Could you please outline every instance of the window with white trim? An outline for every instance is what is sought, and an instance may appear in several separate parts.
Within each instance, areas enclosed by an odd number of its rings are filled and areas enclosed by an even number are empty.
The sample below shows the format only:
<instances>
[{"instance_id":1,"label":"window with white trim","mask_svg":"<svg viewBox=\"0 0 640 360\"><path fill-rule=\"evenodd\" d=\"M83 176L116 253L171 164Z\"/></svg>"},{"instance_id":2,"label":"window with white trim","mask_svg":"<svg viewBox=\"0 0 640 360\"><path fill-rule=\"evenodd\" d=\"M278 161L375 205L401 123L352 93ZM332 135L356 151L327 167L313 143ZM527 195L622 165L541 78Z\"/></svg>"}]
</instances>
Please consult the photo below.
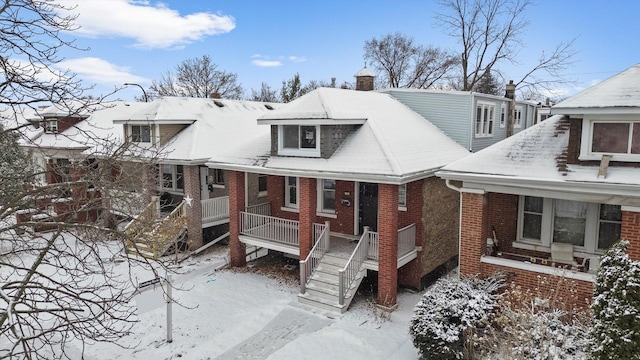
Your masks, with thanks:
<instances>
[{"instance_id":1,"label":"window with white trim","mask_svg":"<svg viewBox=\"0 0 640 360\"><path fill-rule=\"evenodd\" d=\"M278 151L279 155L303 156L320 157L319 139L319 126L310 125L278 125L279 132L278 137Z\"/></svg>"},{"instance_id":2,"label":"window with white trim","mask_svg":"<svg viewBox=\"0 0 640 360\"><path fill-rule=\"evenodd\" d=\"M406 202L407 188L407 184L400 184L398 190L398 206L401 207L406 207Z\"/></svg>"},{"instance_id":3,"label":"window with white trim","mask_svg":"<svg viewBox=\"0 0 640 360\"><path fill-rule=\"evenodd\" d=\"M335 213L336 186L336 181L329 179L320 179L318 182L319 191L318 194L319 195L318 202L318 210L323 213Z\"/></svg>"},{"instance_id":4,"label":"window with white trim","mask_svg":"<svg viewBox=\"0 0 640 360\"><path fill-rule=\"evenodd\" d=\"M45 133L52 134L57 134L58 132L58 121L56 120L45 120Z\"/></svg>"},{"instance_id":5,"label":"window with white trim","mask_svg":"<svg viewBox=\"0 0 640 360\"><path fill-rule=\"evenodd\" d=\"M622 221L621 209L620 205L601 204L567 200L527 196L521 196L519 204L518 231L519 242L535 244L550 247L551 242L568 243L573 244L576 250L588 253L601 253L618 240L619 241Z\"/></svg>"},{"instance_id":6,"label":"window with white trim","mask_svg":"<svg viewBox=\"0 0 640 360\"><path fill-rule=\"evenodd\" d=\"M267 193L267 175L265 174L258 174L258 188L259 196L265 196Z\"/></svg>"},{"instance_id":7,"label":"window with white trim","mask_svg":"<svg viewBox=\"0 0 640 360\"><path fill-rule=\"evenodd\" d=\"M138 143L151 143L151 127L148 125L131 125L131 141Z\"/></svg>"},{"instance_id":8,"label":"window with white trim","mask_svg":"<svg viewBox=\"0 0 640 360\"><path fill-rule=\"evenodd\" d=\"M519 105L517 106L515 106L514 119L514 128L521 128L522 126L522 119L523 107Z\"/></svg>"},{"instance_id":9,"label":"window with white trim","mask_svg":"<svg viewBox=\"0 0 640 360\"><path fill-rule=\"evenodd\" d=\"M172 191L181 191L184 189L183 166L181 165L161 164L162 188L163 190Z\"/></svg>"},{"instance_id":10,"label":"window with white trim","mask_svg":"<svg viewBox=\"0 0 640 360\"><path fill-rule=\"evenodd\" d=\"M299 204L298 200L299 198L299 177L294 177L286 176L285 179L285 207L299 209Z\"/></svg>"},{"instance_id":11,"label":"window with white trim","mask_svg":"<svg viewBox=\"0 0 640 360\"><path fill-rule=\"evenodd\" d=\"M591 153L635 154L640 154L640 122L592 122Z\"/></svg>"},{"instance_id":12,"label":"window with white trim","mask_svg":"<svg viewBox=\"0 0 640 360\"><path fill-rule=\"evenodd\" d=\"M505 128L506 124L506 116L507 108L505 103L502 103L501 106L501 112L499 126L501 128Z\"/></svg>"},{"instance_id":13,"label":"window with white trim","mask_svg":"<svg viewBox=\"0 0 640 360\"><path fill-rule=\"evenodd\" d=\"M224 178L224 170L222 169L213 169L213 184L216 185L224 187L225 183Z\"/></svg>"},{"instance_id":14,"label":"window with white trim","mask_svg":"<svg viewBox=\"0 0 640 360\"><path fill-rule=\"evenodd\" d=\"M493 136L493 125L494 121L495 105L491 103L487 103L479 101L476 106L476 137L486 137Z\"/></svg>"}]
</instances>

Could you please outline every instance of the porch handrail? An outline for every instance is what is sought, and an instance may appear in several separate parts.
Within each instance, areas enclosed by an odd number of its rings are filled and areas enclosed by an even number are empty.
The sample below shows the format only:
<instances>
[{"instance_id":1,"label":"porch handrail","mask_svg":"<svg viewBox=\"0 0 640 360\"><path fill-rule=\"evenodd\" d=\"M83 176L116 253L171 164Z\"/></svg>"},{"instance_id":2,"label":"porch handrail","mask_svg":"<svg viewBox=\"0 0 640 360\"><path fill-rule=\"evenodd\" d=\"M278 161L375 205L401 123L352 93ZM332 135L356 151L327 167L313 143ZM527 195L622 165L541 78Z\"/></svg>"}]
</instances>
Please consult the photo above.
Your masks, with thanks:
<instances>
[{"instance_id":1,"label":"porch handrail","mask_svg":"<svg viewBox=\"0 0 640 360\"><path fill-rule=\"evenodd\" d=\"M284 243L290 245L299 245L299 223L298 221L269 216L245 212L240 212L240 233L244 235L248 235L266 240Z\"/></svg>"},{"instance_id":2,"label":"porch handrail","mask_svg":"<svg viewBox=\"0 0 640 360\"><path fill-rule=\"evenodd\" d=\"M247 206L245 211L248 213L270 216L271 215L270 208L270 202L263 202L263 203Z\"/></svg>"},{"instance_id":3,"label":"porch handrail","mask_svg":"<svg viewBox=\"0 0 640 360\"><path fill-rule=\"evenodd\" d=\"M313 273L314 270L316 269L325 253L328 251L330 244L330 224L328 220L324 225L320 224L314 224L314 233L317 233L320 229L320 234L316 236L316 242L305 260L300 260L300 272L301 294L306 293L306 284Z\"/></svg>"},{"instance_id":4,"label":"porch handrail","mask_svg":"<svg viewBox=\"0 0 640 360\"><path fill-rule=\"evenodd\" d=\"M360 270L363 263L366 259L368 255L369 245L369 228L364 226L364 232L351 256L343 269L339 270L339 286L338 290L339 294L339 304L344 306L344 300L353 282L356 278Z\"/></svg>"},{"instance_id":5,"label":"porch handrail","mask_svg":"<svg viewBox=\"0 0 640 360\"><path fill-rule=\"evenodd\" d=\"M376 232L369 231L368 234L369 245L368 254L368 258L377 261L379 258L379 234Z\"/></svg>"},{"instance_id":6,"label":"porch handrail","mask_svg":"<svg viewBox=\"0 0 640 360\"><path fill-rule=\"evenodd\" d=\"M153 197L151 201L140 214L137 215L125 226L124 233L129 236L135 238L139 236L143 232L147 229L151 228L154 221L158 216L158 209L159 197Z\"/></svg>"},{"instance_id":7,"label":"porch handrail","mask_svg":"<svg viewBox=\"0 0 640 360\"><path fill-rule=\"evenodd\" d=\"M210 199L201 200L202 215L202 222L204 223L221 219L229 218L229 196L223 196Z\"/></svg>"},{"instance_id":8,"label":"porch handrail","mask_svg":"<svg viewBox=\"0 0 640 360\"><path fill-rule=\"evenodd\" d=\"M414 223L403 228L398 230L398 258L410 252L415 249L416 228L416 224Z\"/></svg>"}]
</instances>

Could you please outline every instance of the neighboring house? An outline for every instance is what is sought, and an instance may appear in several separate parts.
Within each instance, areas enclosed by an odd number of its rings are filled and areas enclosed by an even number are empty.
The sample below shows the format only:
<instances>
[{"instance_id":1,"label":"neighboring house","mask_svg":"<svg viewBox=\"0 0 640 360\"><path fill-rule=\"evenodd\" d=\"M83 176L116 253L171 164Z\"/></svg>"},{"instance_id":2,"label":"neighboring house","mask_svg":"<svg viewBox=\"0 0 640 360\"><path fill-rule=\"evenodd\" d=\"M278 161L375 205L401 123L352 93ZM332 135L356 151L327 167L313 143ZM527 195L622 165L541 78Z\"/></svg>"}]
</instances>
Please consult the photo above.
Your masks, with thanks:
<instances>
[{"instance_id":1,"label":"neighboring house","mask_svg":"<svg viewBox=\"0 0 640 360\"><path fill-rule=\"evenodd\" d=\"M196 249L228 233L228 224L229 220L227 180L223 170L205 167L205 162L213 155L241 143L250 142L255 138L269 133L269 129L255 125L257 118L273 110L278 104L248 101L205 98L162 97L143 105L138 111L130 113L125 117L114 118L114 123L121 126L127 140L158 155L158 179L157 190L164 208L171 210L186 200L185 212L188 243L191 249ZM248 184L257 188L264 185L256 174L248 179ZM252 203L261 202L257 194Z\"/></svg>"},{"instance_id":2,"label":"neighboring house","mask_svg":"<svg viewBox=\"0 0 640 360\"><path fill-rule=\"evenodd\" d=\"M500 141L533 125L537 118L535 102L514 100L513 114L510 113L512 106L511 98L466 91L415 89L394 89L378 90L383 93L388 93L407 106L415 111L443 131L450 137L472 152L476 152ZM514 118L510 127L510 117Z\"/></svg>"},{"instance_id":3,"label":"neighboring house","mask_svg":"<svg viewBox=\"0 0 640 360\"><path fill-rule=\"evenodd\" d=\"M301 301L345 312L365 273L377 277L377 303L393 308L396 304L398 283L421 288L421 277L457 256L458 195L433 174L443 166L468 155L468 151L418 114L389 95L376 92L328 88L319 88L258 118L258 126L271 131L267 135L212 158L207 165L227 170L230 213L230 253L232 266L245 266L245 246L258 246L301 259ZM263 173L267 203L254 207L249 200L258 194L258 189L247 187L247 178Z\"/></svg>"},{"instance_id":4,"label":"neighboring house","mask_svg":"<svg viewBox=\"0 0 640 360\"><path fill-rule=\"evenodd\" d=\"M590 299L600 255L621 237L631 242L628 252L632 259L640 261L640 65L636 65L552 107L552 117L498 144L444 167L438 175L460 191L462 206L460 237L460 273L464 275L481 274L488 275L500 269L512 276L512 280L532 290L541 286L538 282L538 276L558 275L574 281L578 304L584 305L583 299ZM495 238L498 242L497 252L486 247ZM569 288L565 288L562 295L568 297ZM566 267L562 272L557 267Z\"/></svg>"}]
</instances>

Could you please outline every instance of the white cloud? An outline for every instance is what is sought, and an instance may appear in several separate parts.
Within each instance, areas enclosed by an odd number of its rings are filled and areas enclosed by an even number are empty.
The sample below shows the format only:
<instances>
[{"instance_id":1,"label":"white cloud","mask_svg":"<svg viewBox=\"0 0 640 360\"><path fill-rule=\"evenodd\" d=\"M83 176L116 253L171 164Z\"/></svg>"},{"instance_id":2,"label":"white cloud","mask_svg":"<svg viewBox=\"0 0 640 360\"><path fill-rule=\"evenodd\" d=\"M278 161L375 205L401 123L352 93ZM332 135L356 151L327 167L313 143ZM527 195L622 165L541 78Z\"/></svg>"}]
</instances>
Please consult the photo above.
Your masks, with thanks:
<instances>
[{"instance_id":1,"label":"white cloud","mask_svg":"<svg viewBox=\"0 0 640 360\"><path fill-rule=\"evenodd\" d=\"M235 19L231 16L206 12L201 12L183 15L161 3L151 4L147 1L121 0L57 0L65 5L70 6L78 6L72 11L79 15L75 22L80 28L73 33L89 37L116 37L133 38L136 42L134 46L147 49L156 48L178 48L190 43L200 40L205 37L229 32L235 28Z\"/></svg>"},{"instance_id":2,"label":"white cloud","mask_svg":"<svg viewBox=\"0 0 640 360\"><path fill-rule=\"evenodd\" d=\"M283 65L282 62L275 60L268 60L256 59L258 60L253 60L252 63L253 64L257 66L264 67L278 67Z\"/></svg>"},{"instance_id":3,"label":"white cloud","mask_svg":"<svg viewBox=\"0 0 640 360\"><path fill-rule=\"evenodd\" d=\"M289 60L293 61L294 63L305 62L308 60L304 57L293 56L289 56Z\"/></svg>"},{"instance_id":4,"label":"white cloud","mask_svg":"<svg viewBox=\"0 0 640 360\"><path fill-rule=\"evenodd\" d=\"M129 72L129 68L114 65L103 59L91 57L82 58L67 60L56 65L62 71L70 70L68 71L78 74L79 77L90 82L120 86L125 82L142 83L150 82L149 80L143 77L133 75Z\"/></svg>"}]
</instances>

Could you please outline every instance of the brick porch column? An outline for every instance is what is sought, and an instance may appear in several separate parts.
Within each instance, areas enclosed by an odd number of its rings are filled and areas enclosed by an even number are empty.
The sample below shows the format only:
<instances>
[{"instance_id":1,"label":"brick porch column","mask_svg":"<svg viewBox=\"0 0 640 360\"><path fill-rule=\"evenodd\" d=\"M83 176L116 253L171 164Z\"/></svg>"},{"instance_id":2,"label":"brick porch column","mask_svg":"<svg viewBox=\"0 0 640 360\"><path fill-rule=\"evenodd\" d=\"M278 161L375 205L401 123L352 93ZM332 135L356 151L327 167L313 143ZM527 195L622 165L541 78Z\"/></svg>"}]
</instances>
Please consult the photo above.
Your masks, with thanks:
<instances>
[{"instance_id":1,"label":"brick porch column","mask_svg":"<svg viewBox=\"0 0 640 360\"><path fill-rule=\"evenodd\" d=\"M317 202L317 194L316 179L312 178L301 178L299 180L299 241L300 259L306 259L314 244L313 234L313 224L316 220Z\"/></svg>"},{"instance_id":2,"label":"brick porch column","mask_svg":"<svg viewBox=\"0 0 640 360\"><path fill-rule=\"evenodd\" d=\"M379 184L378 189L378 223L379 245L379 257L378 286L377 303L386 307L392 307L396 305L397 301L398 272L397 268L398 252L398 185Z\"/></svg>"},{"instance_id":3,"label":"brick porch column","mask_svg":"<svg viewBox=\"0 0 640 360\"><path fill-rule=\"evenodd\" d=\"M187 204L185 208L187 220L187 234L189 243L192 250L199 248L203 245L202 224L201 193L199 166L183 166L184 188L184 198L188 196L192 198L191 205Z\"/></svg>"},{"instance_id":4,"label":"brick porch column","mask_svg":"<svg viewBox=\"0 0 640 360\"><path fill-rule=\"evenodd\" d=\"M81 162L73 161L70 166L69 172L71 184L71 195L73 207L74 208L66 210L70 212L74 212L78 222L84 223L90 220L89 212L85 210L79 211L82 208L88 203L87 192L88 187L85 181L87 180L86 169Z\"/></svg>"},{"instance_id":5,"label":"brick porch column","mask_svg":"<svg viewBox=\"0 0 640 360\"><path fill-rule=\"evenodd\" d=\"M640 207L630 207L622 206L622 217L621 238L629 241L630 245L627 251L631 260L640 261Z\"/></svg>"},{"instance_id":6,"label":"brick porch column","mask_svg":"<svg viewBox=\"0 0 640 360\"><path fill-rule=\"evenodd\" d=\"M239 238L240 232L240 212L245 210L245 179L244 181L245 175L243 172L231 171L227 171L227 175L229 194L229 200L230 222L229 224L230 238L229 248L231 261L231 265L237 267L242 267L246 265L246 247L244 243L240 242Z\"/></svg>"},{"instance_id":7,"label":"brick porch column","mask_svg":"<svg viewBox=\"0 0 640 360\"><path fill-rule=\"evenodd\" d=\"M461 192L462 197L460 253L459 261L460 265L460 275L474 275L480 273L480 257L483 255L486 248L486 240L488 232L487 218L488 214L488 202L484 193L479 193Z\"/></svg>"}]
</instances>

